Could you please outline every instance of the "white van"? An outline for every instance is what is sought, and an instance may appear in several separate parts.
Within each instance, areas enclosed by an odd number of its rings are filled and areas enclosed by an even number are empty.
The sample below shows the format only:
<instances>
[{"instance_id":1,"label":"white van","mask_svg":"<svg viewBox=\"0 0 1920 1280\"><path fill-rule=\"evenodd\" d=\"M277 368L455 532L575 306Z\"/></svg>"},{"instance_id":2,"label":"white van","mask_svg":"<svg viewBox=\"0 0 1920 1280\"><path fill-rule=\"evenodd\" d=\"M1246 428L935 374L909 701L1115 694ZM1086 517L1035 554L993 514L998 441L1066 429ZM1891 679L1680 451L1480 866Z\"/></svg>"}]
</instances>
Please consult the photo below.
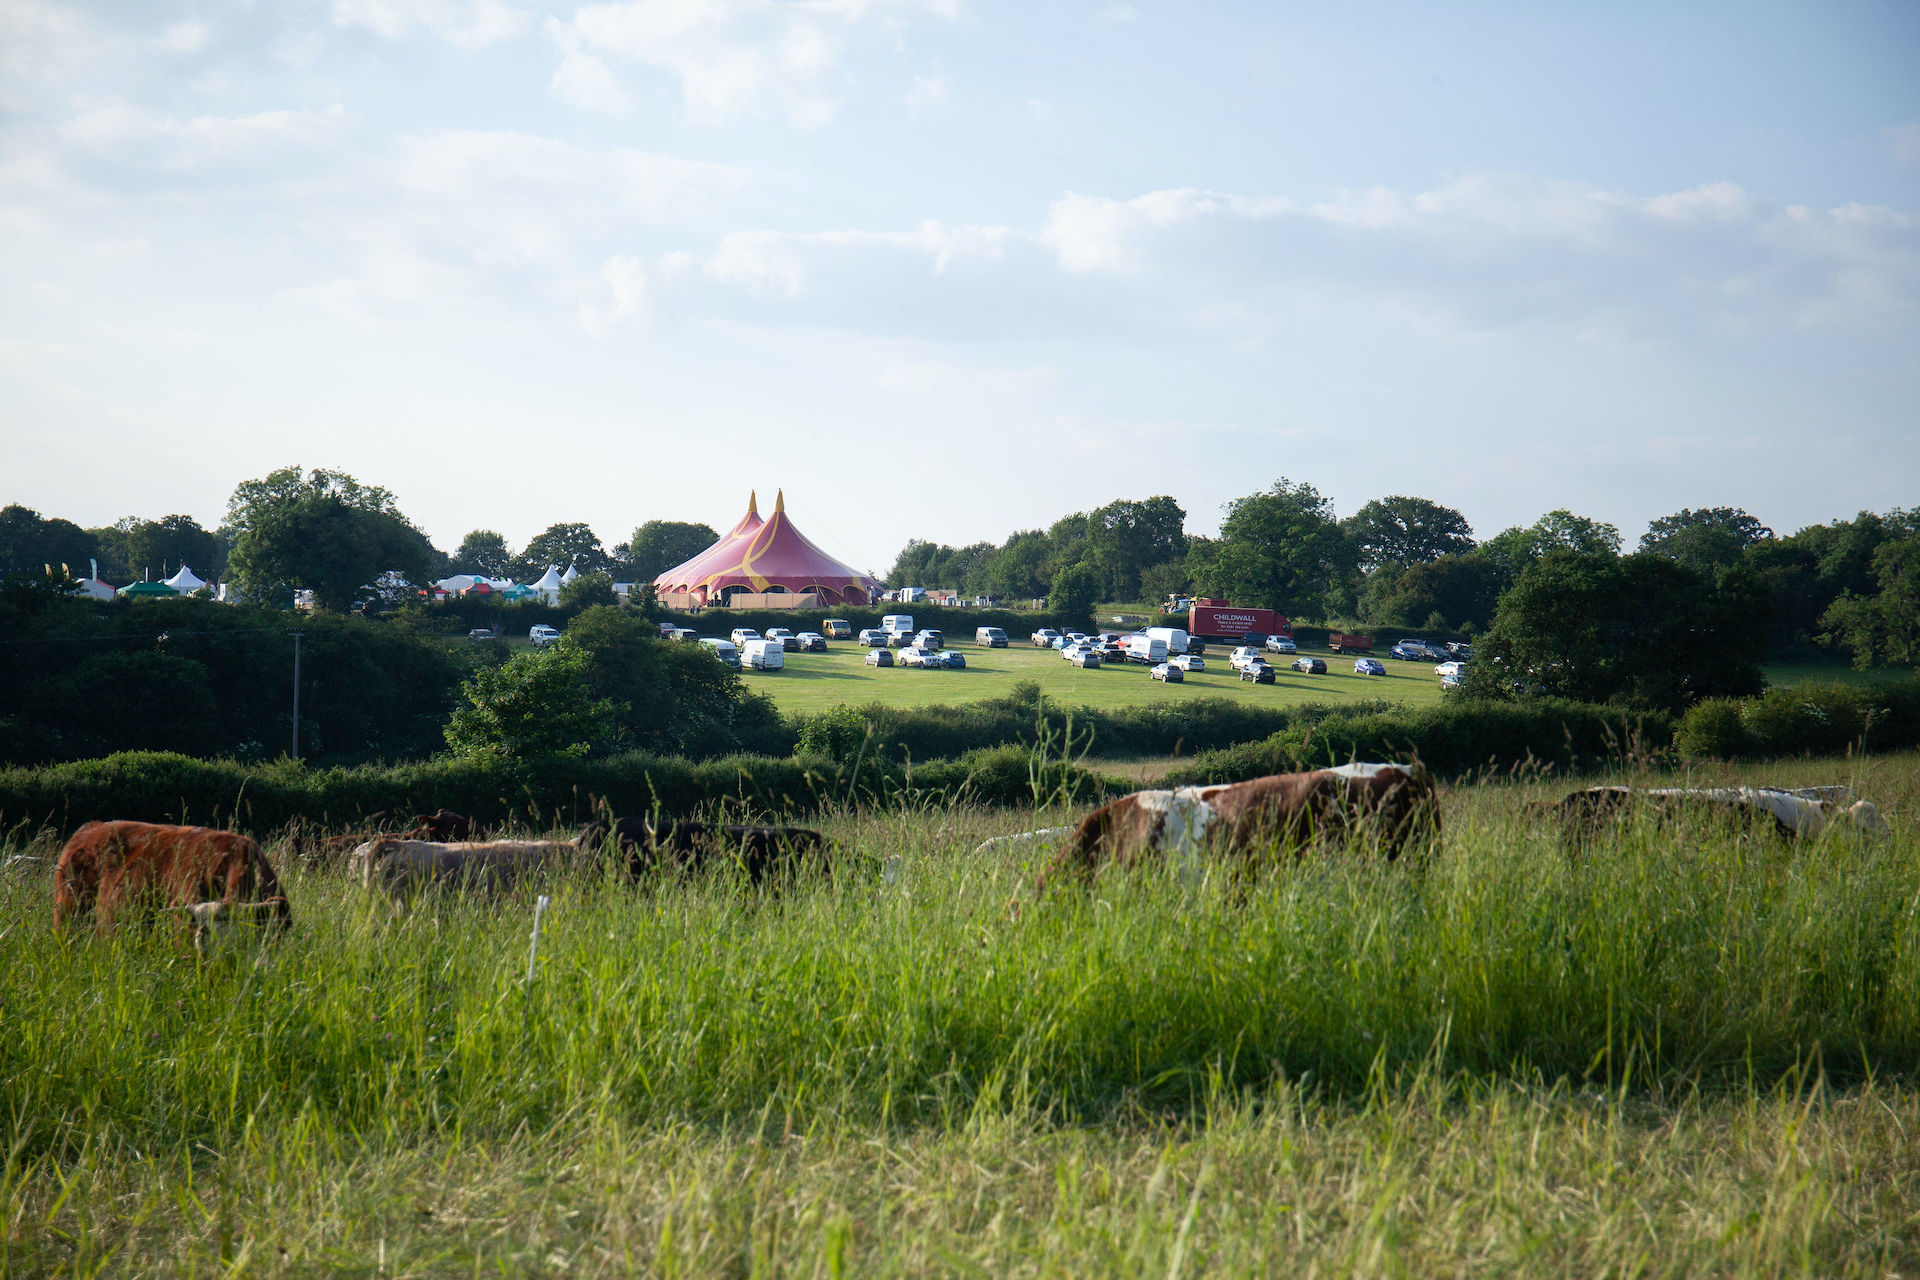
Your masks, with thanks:
<instances>
[{"instance_id":1,"label":"white van","mask_svg":"<svg viewBox=\"0 0 1920 1280\"><path fill-rule=\"evenodd\" d=\"M1165 641L1168 654L1173 655L1185 654L1188 650L1189 642L1188 634L1184 629L1165 627L1151 627L1144 630L1144 635Z\"/></svg>"},{"instance_id":2,"label":"white van","mask_svg":"<svg viewBox=\"0 0 1920 1280\"><path fill-rule=\"evenodd\" d=\"M1154 665L1166 662L1168 657L1168 642L1162 637L1144 634L1137 634L1128 637L1126 641L1126 650L1129 661Z\"/></svg>"},{"instance_id":3,"label":"white van","mask_svg":"<svg viewBox=\"0 0 1920 1280\"><path fill-rule=\"evenodd\" d=\"M914 619L912 615L884 615L882 622L882 629L892 635L898 635L903 634L910 635L915 632Z\"/></svg>"},{"instance_id":4,"label":"white van","mask_svg":"<svg viewBox=\"0 0 1920 1280\"><path fill-rule=\"evenodd\" d=\"M917 603L924 602L927 598L927 593L924 588L916 587L904 587L899 590L898 598L901 602L910 603Z\"/></svg>"},{"instance_id":5,"label":"white van","mask_svg":"<svg viewBox=\"0 0 1920 1280\"><path fill-rule=\"evenodd\" d=\"M976 628L975 643L981 646L990 648L1003 647L1008 647L1009 641L1007 636L1003 629L990 626Z\"/></svg>"},{"instance_id":6,"label":"white van","mask_svg":"<svg viewBox=\"0 0 1920 1280\"><path fill-rule=\"evenodd\" d=\"M739 649L729 640L709 637L700 639L699 643L709 648L717 659L726 665L736 667L740 665Z\"/></svg>"},{"instance_id":7,"label":"white van","mask_svg":"<svg viewBox=\"0 0 1920 1280\"><path fill-rule=\"evenodd\" d=\"M771 671L784 669L785 645L777 638L749 640L743 647L741 657L742 670L749 669Z\"/></svg>"}]
</instances>

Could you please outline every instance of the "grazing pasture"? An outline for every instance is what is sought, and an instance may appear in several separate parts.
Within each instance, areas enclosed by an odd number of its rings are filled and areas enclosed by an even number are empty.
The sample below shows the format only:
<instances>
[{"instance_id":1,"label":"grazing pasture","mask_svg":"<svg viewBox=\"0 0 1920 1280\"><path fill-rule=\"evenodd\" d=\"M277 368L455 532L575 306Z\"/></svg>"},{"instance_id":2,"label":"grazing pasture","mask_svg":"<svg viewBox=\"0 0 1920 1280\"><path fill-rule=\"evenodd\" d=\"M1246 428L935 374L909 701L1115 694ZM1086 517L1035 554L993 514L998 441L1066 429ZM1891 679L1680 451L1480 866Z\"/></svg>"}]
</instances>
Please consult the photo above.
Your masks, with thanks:
<instances>
[{"instance_id":1,"label":"grazing pasture","mask_svg":"<svg viewBox=\"0 0 1920 1280\"><path fill-rule=\"evenodd\" d=\"M1920 756L1657 775L1661 783L1853 783L1889 817L1888 843L1786 842L1709 820L1622 829L1573 857L1522 806L1565 794L1570 781L1443 788L1445 832L1436 851L1390 865L1364 846L1316 852L1256 880L1103 873L1089 892L1036 893L1043 848L971 854L985 837L1074 819L1081 813L965 809L831 814L821 828L841 846L835 876L753 888L726 869L631 886L609 870L426 907L396 921L341 869L282 864L297 926L267 949L202 961L167 930L62 937L53 930L50 871L25 861L0 872L0 1112L8 1127L0 1274L1201 1275L1457 1273L1467 1262L1504 1274L1911 1274L1920 1264L1920 905ZM529 934L536 892L551 895L530 982Z\"/></svg>"}]
</instances>

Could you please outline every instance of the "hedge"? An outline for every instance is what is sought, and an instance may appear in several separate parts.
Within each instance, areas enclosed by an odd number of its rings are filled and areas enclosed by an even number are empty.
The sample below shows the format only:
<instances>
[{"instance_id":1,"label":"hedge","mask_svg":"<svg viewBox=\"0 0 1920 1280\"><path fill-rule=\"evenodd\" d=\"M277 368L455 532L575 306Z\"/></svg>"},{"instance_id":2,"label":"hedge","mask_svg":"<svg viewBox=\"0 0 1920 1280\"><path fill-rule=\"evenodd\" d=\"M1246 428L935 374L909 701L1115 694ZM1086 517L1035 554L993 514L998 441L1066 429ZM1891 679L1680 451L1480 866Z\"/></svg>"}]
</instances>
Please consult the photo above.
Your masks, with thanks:
<instances>
[{"instance_id":1,"label":"hedge","mask_svg":"<svg viewBox=\"0 0 1920 1280\"><path fill-rule=\"evenodd\" d=\"M1419 759L1438 775L1454 776L1527 767L1558 771L1594 766L1612 760L1663 753L1671 747L1675 728L1670 717L1660 713L1633 713L1610 707L1550 700L1525 703L1464 702L1351 717L1327 717L1315 723L1293 725L1263 740L1205 754L1167 776L1164 785L1177 786L1239 781L1270 774L1361 760L1382 761Z\"/></svg>"},{"instance_id":2,"label":"hedge","mask_svg":"<svg viewBox=\"0 0 1920 1280\"><path fill-rule=\"evenodd\" d=\"M803 815L835 803L1032 805L1037 789L1045 798L1087 799L1126 788L1059 760L1044 761L1025 749L1006 746L907 769L868 757L841 763L822 758L732 757L701 761L632 754L540 771L445 759L388 766L312 769L284 759L265 766L199 759L171 753L137 752L39 767L0 769L0 829L71 831L87 820L109 818L222 826L265 835L295 824L342 831L445 807L495 825L512 821L540 828L581 822L598 812L633 817L658 810L673 817L721 811L752 817Z\"/></svg>"},{"instance_id":3,"label":"hedge","mask_svg":"<svg viewBox=\"0 0 1920 1280\"><path fill-rule=\"evenodd\" d=\"M1809 684L1772 690L1759 697L1705 699L1687 711L1678 729L1676 744L1681 755L1690 759L1763 759L1810 755L1835 755L1854 750L1893 750L1920 746L1920 676L1871 685Z\"/></svg>"},{"instance_id":4,"label":"hedge","mask_svg":"<svg viewBox=\"0 0 1920 1280\"><path fill-rule=\"evenodd\" d=\"M801 744L839 739L842 745L829 753L848 755L860 740L813 730L851 715L864 724L872 748L894 762L958 756L968 751L1008 745L1045 746L1050 750L1117 758L1194 754L1266 737L1290 727L1315 724L1326 718L1386 712L1396 704L1381 698L1340 705L1314 703L1268 708L1221 697L1112 709L1068 708L1042 695L1037 684L1022 681L1008 696L965 704L907 708L876 703L791 718L791 723Z\"/></svg>"}]
</instances>

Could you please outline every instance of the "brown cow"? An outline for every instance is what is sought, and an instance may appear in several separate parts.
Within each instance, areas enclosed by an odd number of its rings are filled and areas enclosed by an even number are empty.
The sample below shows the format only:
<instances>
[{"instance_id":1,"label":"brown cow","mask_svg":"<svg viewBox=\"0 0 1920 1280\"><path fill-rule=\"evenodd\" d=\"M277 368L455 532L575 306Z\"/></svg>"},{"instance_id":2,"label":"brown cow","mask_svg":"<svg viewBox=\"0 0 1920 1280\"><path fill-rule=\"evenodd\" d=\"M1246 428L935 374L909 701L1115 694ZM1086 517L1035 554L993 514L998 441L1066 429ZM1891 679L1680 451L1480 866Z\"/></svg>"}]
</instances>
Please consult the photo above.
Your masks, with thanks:
<instances>
[{"instance_id":1,"label":"brown cow","mask_svg":"<svg viewBox=\"0 0 1920 1280\"><path fill-rule=\"evenodd\" d=\"M771 825L717 824L681 819L667 819L657 824L644 819L626 818L606 824L595 821L582 832L579 843L590 846L611 837L628 860L628 869L636 879L666 870L685 870L736 862L745 870L751 883L759 885L776 872L810 862L824 867L826 860L826 841L820 832L804 827Z\"/></svg>"},{"instance_id":2,"label":"brown cow","mask_svg":"<svg viewBox=\"0 0 1920 1280\"><path fill-rule=\"evenodd\" d=\"M1420 765L1352 764L1337 768L1269 776L1240 783L1132 793L1096 809L1075 828L1041 878L1064 873L1086 880L1105 863L1127 866L1149 859L1192 859L1208 846L1247 861L1266 846L1297 847L1313 840L1341 840L1355 834L1374 834L1389 861L1395 859L1411 837L1438 832L1438 802L1430 775Z\"/></svg>"},{"instance_id":3,"label":"brown cow","mask_svg":"<svg viewBox=\"0 0 1920 1280\"><path fill-rule=\"evenodd\" d=\"M198 942L204 913L207 924L230 918L242 904L252 904L270 930L290 926L291 912L273 869L252 837L208 828L125 821L93 822L83 825L64 846L55 868L55 924L61 927L94 913L99 930L109 929L124 916L151 916L161 909L207 908L193 917ZM211 910L217 904L228 908L224 911Z\"/></svg>"}]
</instances>

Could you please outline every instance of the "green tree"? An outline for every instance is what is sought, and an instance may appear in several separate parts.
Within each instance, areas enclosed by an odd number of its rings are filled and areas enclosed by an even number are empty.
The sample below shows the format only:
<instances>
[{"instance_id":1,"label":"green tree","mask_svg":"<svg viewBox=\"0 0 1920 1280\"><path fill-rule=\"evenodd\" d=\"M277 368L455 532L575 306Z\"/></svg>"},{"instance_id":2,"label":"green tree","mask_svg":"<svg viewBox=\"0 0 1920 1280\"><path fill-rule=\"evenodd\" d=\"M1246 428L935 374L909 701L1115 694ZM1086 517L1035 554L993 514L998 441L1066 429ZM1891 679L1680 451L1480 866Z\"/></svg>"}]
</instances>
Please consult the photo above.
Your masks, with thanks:
<instances>
[{"instance_id":1,"label":"green tree","mask_svg":"<svg viewBox=\"0 0 1920 1280\"><path fill-rule=\"evenodd\" d=\"M1716 569L1741 563L1748 547L1757 542L1774 537L1772 531L1742 509L1723 507L1697 510L1687 509L1652 521L1640 541L1640 550L1666 556L1698 571L1710 573Z\"/></svg>"},{"instance_id":2,"label":"green tree","mask_svg":"<svg viewBox=\"0 0 1920 1280\"><path fill-rule=\"evenodd\" d=\"M17 504L0 508L0 575L16 571L38 575L48 565L57 573L64 563L74 578L86 575L89 560L97 555L97 537L64 518L42 518L38 512Z\"/></svg>"},{"instance_id":3,"label":"green tree","mask_svg":"<svg viewBox=\"0 0 1920 1280\"><path fill-rule=\"evenodd\" d=\"M538 579L550 565L564 572L569 566L581 573L611 570L613 562L590 527L583 523L565 523L552 525L535 537L512 563L513 576L522 580Z\"/></svg>"},{"instance_id":4,"label":"green tree","mask_svg":"<svg viewBox=\"0 0 1920 1280\"><path fill-rule=\"evenodd\" d=\"M1550 551L1561 550L1584 554L1618 555L1621 539L1616 526L1577 515L1565 509L1557 509L1544 515L1531 526L1510 528L1487 540L1482 549L1509 573L1515 575Z\"/></svg>"},{"instance_id":5,"label":"green tree","mask_svg":"<svg viewBox=\"0 0 1920 1280\"><path fill-rule=\"evenodd\" d=\"M660 574L690 559L719 541L720 535L708 524L675 521L649 520L635 529L622 559L636 582L650 582Z\"/></svg>"},{"instance_id":6,"label":"green tree","mask_svg":"<svg viewBox=\"0 0 1920 1280\"><path fill-rule=\"evenodd\" d=\"M1140 598L1150 604L1158 604L1171 597L1186 593L1188 586L1188 573L1183 560L1172 560L1149 566L1140 573Z\"/></svg>"},{"instance_id":7,"label":"green tree","mask_svg":"<svg viewBox=\"0 0 1920 1280\"><path fill-rule=\"evenodd\" d=\"M1054 573L1051 592L1048 598L1048 609L1064 624L1079 624L1091 626L1093 617L1093 607L1099 601L1100 589L1099 574L1084 564L1071 564Z\"/></svg>"},{"instance_id":8,"label":"green tree","mask_svg":"<svg viewBox=\"0 0 1920 1280\"><path fill-rule=\"evenodd\" d=\"M496 531L487 529L475 529L466 535L450 558L449 565L450 574L469 574L497 578L506 576L514 560L511 549L503 535Z\"/></svg>"},{"instance_id":9,"label":"green tree","mask_svg":"<svg viewBox=\"0 0 1920 1280\"><path fill-rule=\"evenodd\" d=\"M1855 667L1920 663L1920 532L1882 543L1874 552L1873 565L1879 591L1870 596L1843 592L1826 610L1821 620L1827 628L1826 641L1850 648Z\"/></svg>"},{"instance_id":10,"label":"green tree","mask_svg":"<svg viewBox=\"0 0 1920 1280\"><path fill-rule=\"evenodd\" d=\"M953 548L914 537L909 540L898 554L884 581L887 586L896 588L910 586L927 587L958 586L946 581L946 565L953 554Z\"/></svg>"},{"instance_id":11,"label":"green tree","mask_svg":"<svg viewBox=\"0 0 1920 1280\"><path fill-rule=\"evenodd\" d=\"M1213 585L1235 603L1278 610L1293 616L1320 603L1331 587L1353 573L1355 558L1353 546L1335 518L1331 502L1308 483L1292 483L1283 477L1266 490L1228 503L1212 568Z\"/></svg>"},{"instance_id":12,"label":"green tree","mask_svg":"<svg viewBox=\"0 0 1920 1280\"><path fill-rule=\"evenodd\" d=\"M559 603L564 607L576 607L581 608L598 605L612 606L618 603L611 576L605 572L581 573L571 581L563 584L559 593Z\"/></svg>"},{"instance_id":13,"label":"green tree","mask_svg":"<svg viewBox=\"0 0 1920 1280\"><path fill-rule=\"evenodd\" d=\"M1342 525L1355 547L1360 567L1369 572L1386 563L1408 566L1468 552L1475 547L1472 528L1461 512L1418 497L1395 495L1369 501Z\"/></svg>"},{"instance_id":14,"label":"green tree","mask_svg":"<svg viewBox=\"0 0 1920 1280\"><path fill-rule=\"evenodd\" d=\"M1102 599L1131 600L1141 595L1140 574L1152 565L1174 561L1185 554L1187 543L1184 527L1185 512L1172 497L1161 495L1142 500L1118 500L1087 514L1076 537L1085 543L1061 548L1072 552L1069 557L1087 565L1100 574Z\"/></svg>"},{"instance_id":15,"label":"green tree","mask_svg":"<svg viewBox=\"0 0 1920 1280\"><path fill-rule=\"evenodd\" d=\"M1039 530L1026 530L1013 533L981 569L986 594L1003 601L1034 599L1046 595L1051 576L1046 567L1050 551L1046 534Z\"/></svg>"},{"instance_id":16,"label":"green tree","mask_svg":"<svg viewBox=\"0 0 1920 1280\"><path fill-rule=\"evenodd\" d=\"M190 515L172 514L157 520L128 519L115 528L123 530L121 552L132 575L143 575L150 572L157 578L168 577L183 565L193 568L200 577L216 580L225 570L228 554L226 542L217 532L204 529Z\"/></svg>"},{"instance_id":17,"label":"green tree","mask_svg":"<svg viewBox=\"0 0 1920 1280\"><path fill-rule=\"evenodd\" d=\"M611 740L617 748L708 756L738 749L763 748L779 731L779 716L769 700L747 688L737 670L715 661L704 646L659 641L655 627L637 610L602 605L586 609L570 621L562 644L589 656L588 680L593 695L618 707Z\"/></svg>"},{"instance_id":18,"label":"green tree","mask_svg":"<svg viewBox=\"0 0 1920 1280\"><path fill-rule=\"evenodd\" d=\"M1405 566L1384 563L1368 576L1357 606L1361 620L1370 624L1440 630L1483 630L1491 623L1504 580L1497 564L1488 556L1476 552ZM1429 620L1437 613L1443 620L1440 627L1429 626Z\"/></svg>"},{"instance_id":19,"label":"green tree","mask_svg":"<svg viewBox=\"0 0 1920 1280\"><path fill-rule=\"evenodd\" d=\"M590 654L563 639L548 651L521 651L500 666L479 669L461 688L462 701L445 728L446 743L454 756L487 761L539 764L581 759L608 742L624 707L609 699L594 696Z\"/></svg>"},{"instance_id":20,"label":"green tree","mask_svg":"<svg viewBox=\"0 0 1920 1280\"><path fill-rule=\"evenodd\" d=\"M1525 569L1499 603L1492 626L1469 667L1468 693L1503 698L1515 691L1595 702L1613 702L1675 710L1701 697L1751 695L1764 687L1760 669L1767 606L1763 590L1751 574L1737 568L1712 579L1665 557L1644 553L1621 557L1602 552L1551 551Z\"/></svg>"},{"instance_id":21,"label":"green tree","mask_svg":"<svg viewBox=\"0 0 1920 1280\"><path fill-rule=\"evenodd\" d=\"M295 465L238 485L229 503L226 526L234 535L228 573L247 597L265 603L285 603L295 588L311 589L317 606L342 613L377 593L382 576L391 573L415 584L428 580L438 557L425 535L406 520L388 490L361 484L343 473L317 469L307 474Z\"/></svg>"}]
</instances>

